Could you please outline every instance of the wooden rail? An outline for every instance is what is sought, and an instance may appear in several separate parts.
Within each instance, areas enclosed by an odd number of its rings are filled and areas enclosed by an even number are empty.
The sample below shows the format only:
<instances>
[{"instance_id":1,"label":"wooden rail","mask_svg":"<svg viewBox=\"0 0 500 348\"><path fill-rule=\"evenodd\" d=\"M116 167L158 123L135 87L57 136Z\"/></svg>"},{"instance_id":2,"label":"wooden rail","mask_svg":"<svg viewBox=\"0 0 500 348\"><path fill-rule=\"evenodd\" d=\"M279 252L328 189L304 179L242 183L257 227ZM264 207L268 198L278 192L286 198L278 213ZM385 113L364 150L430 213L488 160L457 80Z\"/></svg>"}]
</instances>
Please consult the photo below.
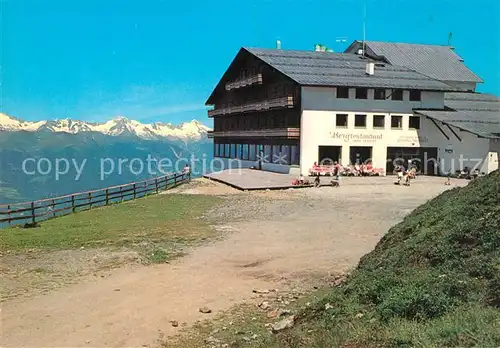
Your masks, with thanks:
<instances>
[{"instance_id":1,"label":"wooden rail","mask_svg":"<svg viewBox=\"0 0 500 348\"><path fill-rule=\"evenodd\" d=\"M175 173L164 176L153 178L138 182L134 182L90 191L75 193L67 195L28 202L17 203L5 205L0 205L0 228L23 224L31 224L76 212L117 203L158 193L163 190L167 190L186 182L190 179L190 173Z\"/></svg>"}]
</instances>

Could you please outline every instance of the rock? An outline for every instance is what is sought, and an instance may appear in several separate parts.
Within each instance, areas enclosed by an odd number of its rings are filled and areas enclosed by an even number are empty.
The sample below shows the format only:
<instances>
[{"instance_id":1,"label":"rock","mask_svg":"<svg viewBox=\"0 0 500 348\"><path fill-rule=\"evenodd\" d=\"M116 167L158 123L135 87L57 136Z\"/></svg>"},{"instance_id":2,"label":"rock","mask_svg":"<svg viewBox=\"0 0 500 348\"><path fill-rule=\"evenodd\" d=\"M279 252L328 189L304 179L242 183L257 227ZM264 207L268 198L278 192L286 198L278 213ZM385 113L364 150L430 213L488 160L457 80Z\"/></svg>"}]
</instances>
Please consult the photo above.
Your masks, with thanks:
<instances>
[{"instance_id":1,"label":"rock","mask_svg":"<svg viewBox=\"0 0 500 348\"><path fill-rule=\"evenodd\" d=\"M223 325L222 330L226 331L224 330L227 330L227 328L228 327L224 326Z\"/></svg>"},{"instance_id":2,"label":"rock","mask_svg":"<svg viewBox=\"0 0 500 348\"><path fill-rule=\"evenodd\" d=\"M242 339L243 340L247 342L251 340L249 337L243 336Z\"/></svg>"},{"instance_id":3,"label":"rock","mask_svg":"<svg viewBox=\"0 0 500 348\"><path fill-rule=\"evenodd\" d=\"M359 319L363 318L364 314L363 313L359 313L357 314L356 314L355 318Z\"/></svg>"},{"instance_id":4,"label":"rock","mask_svg":"<svg viewBox=\"0 0 500 348\"><path fill-rule=\"evenodd\" d=\"M267 313L267 317L271 319L273 319L277 317L278 317L279 313L279 310L275 309L277 310L273 310Z\"/></svg>"},{"instance_id":5,"label":"rock","mask_svg":"<svg viewBox=\"0 0 500 348\"><path fill-rule=\"evenodd\" d=\"M330 303L326 303L325 306L325 310L328 310L334 308Z\"/></svg>"},{"instance_id":6,"label":"rock","mask_svg":"<svg viewBox=\"0 0 500 348\"><path fill-rule=\"evenodd\" d=\"M280 309L278 312L278 317L282 317L287 315L291 315L292 313L292 311L287 309Z\"/></svg>"},{"instance_id":7,"label":"rock","mask_svg":"<svg viewBox=\"0 0 500 348\"><path fill-rule=\"evenodd\" d=\"M253 293L260 294L266 294L270 293L270 291L265 289L253 289Z\"/></svg>"},{"instance_id":8,"label":"rock","mask_svg":"<svg viewBox=\"0 0 500 348\"><path fill-rule=\"evenodd\" d=\"M174 320L171 320L170 322L173 328L174 327L178 327L179 325L178 321Z\"/></svg>"},{"instance_id":9,"label":"rock","mask_svg":"<svg viewBox=\"0 0 500 348\"><path fill-rule=\"evenodd\" d=\"M306 307L310 307L311 305L310 301L309 303L308 301L306 304Z\"/></svg>"},{"instance_id":10,"label":"rock","mask_svg":"<svg viewBox=\"0 0 500 348\"><path fill-rule=\"evenodd\" d=\"M265 301L262 302L257 306L263 310L267 310L270 307L269 302Z\"/></svg>"},{"instance_id":11,"label":"rock","mask_svg":"<svg viewBox=\"0 0 500 348\"><path fill-rule=\"evenodd\" d=\"M215 335L215 334L219 333L219 329L214 329L211 333L211 335Z\"/></svg>"},{"instance_id":12,"label":"rock","mask_svg":"<svg viewBox=\"0 0 500 348\"><path fill-rule=\"evenodd\" d=\"M256 334L253 334L251 338L255 340L256 339L260 336Z\"/></svg>"},{"instance_id":13,"label":"rock","mask_svg":"<svg viewBox=\"0 0 500 348\"><path fill-rule=\"evenodd\" d=\"M284 304L288 306L290 303L289 301L284 301Z\"/></svg>"},{"instance_id":14,"label":"rock","mask_svg":"<svg viewBox=\"0 0 500 348\"><path fill-rule=\"evenodd\" d=\"M277 333L286 329L293 327L294 323L294 316L290 316L290 317L284 319L278 322L273 324L271 327L273 333Z\"/></svg>"},{"instance_id":15,"label":"rock","mask_svg":"<svg viewBox=\"0 0 500 348\"><path fill-rule=\"evenodd\" d=\"M200 309L199 307L199 312L206 314L208 314L212 312L210 308L206 307L201 307Z\"/></svg>"},{"instance_id":16,"label":"rock","mask_svg":"<svg viewBox=\"0 0 500 348\"><path fill-rule=\"evenodd\" d=\"M220 343L220 340L217 339L212 336L209 336L206 340L205 338L205 343L211 343L213 344Z\"/></svg>"},{"instance_id":17,"label":"rock","mask_svg":"<svg viewBox=\"0 0 500 348\"><path fill-rule=\"evenodd\" d=\"M113 290L117 292L121 291L118 287L117 289L115 289Z\"/></svg>"},{"instance_id":18,"label":"rock","mask_svg":"<svg viewBox=\"0 0 500 348\"><path fill-rule=\"evenodd\" d=\"M90 340L86 340L85 342L86 344L90 344Z\"/></svg>"}]
</instances>

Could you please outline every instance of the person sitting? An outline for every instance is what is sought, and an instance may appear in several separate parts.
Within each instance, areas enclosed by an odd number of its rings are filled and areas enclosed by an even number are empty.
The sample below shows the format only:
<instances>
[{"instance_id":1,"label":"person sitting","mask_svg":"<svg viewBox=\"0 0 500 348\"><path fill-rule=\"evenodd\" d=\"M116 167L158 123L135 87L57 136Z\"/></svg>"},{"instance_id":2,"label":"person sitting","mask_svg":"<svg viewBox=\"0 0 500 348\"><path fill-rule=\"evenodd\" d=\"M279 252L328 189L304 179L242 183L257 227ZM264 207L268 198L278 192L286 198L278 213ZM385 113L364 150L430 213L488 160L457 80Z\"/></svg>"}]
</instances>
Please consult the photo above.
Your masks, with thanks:
<instances>
[{"instance_id":1,"label":"person sitting","mask_svg":"<svg viewBox=\"0 0 500 348\"><path fill-rule=\"evenodd\" d=\"M304 185L305 182L303 174L300 174L298 182L299 185Z\"/></svg>"}]
</instances>

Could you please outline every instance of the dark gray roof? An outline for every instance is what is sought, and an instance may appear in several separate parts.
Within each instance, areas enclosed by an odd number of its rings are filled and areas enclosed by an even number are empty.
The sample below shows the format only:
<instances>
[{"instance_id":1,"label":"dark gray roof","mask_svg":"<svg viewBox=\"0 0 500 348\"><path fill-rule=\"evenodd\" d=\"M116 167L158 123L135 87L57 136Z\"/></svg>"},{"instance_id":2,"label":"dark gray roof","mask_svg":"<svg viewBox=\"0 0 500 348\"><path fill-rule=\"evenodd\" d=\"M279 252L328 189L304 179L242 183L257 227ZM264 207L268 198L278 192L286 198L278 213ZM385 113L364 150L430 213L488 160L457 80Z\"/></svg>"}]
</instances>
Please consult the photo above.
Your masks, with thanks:
<instances>
[{"instance_id":1,"label":"dark gray roof","mask_svg":"<svg viewBox=\"0 0 500 348\"><path fill-rule=\"evenodd\" d=\"M395 43L371 41L366 41L365 45L377 55L385 58L392 64L409 68L432 78L442 81L471 82L479 83L483 80L465 66L461 57L449 46L430 45L402 43Z\"/></svg>"},{"instance_id":2,"label":"dark gray roof","mask_svg":"<svg viewBox=\"0 0 500 348\"><path fill-rule=\"evenodd\" d=\"M372 61L354 54L325 52L288 50L244 48L249 52L300 84L311 86L341 86L364 87L397 88L444 91L455 91L453 87L407 68L387 64L375 67L375 74L370 76L365 73L367 63Z\"/></svg>"},{"instance_id":3,"label":"dark gray roof","mask_svg":"<svg viewBox=\"0 0 500 348\"><path fill-rule=\"evenodd\" d=\"M477 135L489 138L500 138L500 98L490 94L472 93L467 93L445 93L445 106L449 109L445 111L431 110L415 110L416 112L450 125Z\"/></svg>"}]
</instances>

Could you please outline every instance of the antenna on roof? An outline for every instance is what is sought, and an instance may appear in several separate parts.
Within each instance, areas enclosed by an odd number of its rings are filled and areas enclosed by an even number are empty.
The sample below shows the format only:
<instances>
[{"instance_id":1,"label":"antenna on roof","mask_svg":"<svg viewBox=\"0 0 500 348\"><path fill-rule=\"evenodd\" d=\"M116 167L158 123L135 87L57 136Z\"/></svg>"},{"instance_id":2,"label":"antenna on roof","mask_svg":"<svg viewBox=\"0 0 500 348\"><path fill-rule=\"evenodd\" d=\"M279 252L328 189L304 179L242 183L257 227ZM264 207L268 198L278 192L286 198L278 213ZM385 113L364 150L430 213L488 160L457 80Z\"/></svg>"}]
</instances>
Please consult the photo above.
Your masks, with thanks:
<instances>
[{"instance_id":1,"label":"antenna on roof","mask_svg":"<svg viewBox=\"0 0 500 348\"><path fill-rule=\"evenodd\" d=\"M451 46L452 40L452 33L451 31L448 35L448 46Z\"/></svg>"},{"instance_id":2,"label":"antenna on roof","mask_svg":"<svg viewBox=\"0 0 500 348\"><path fill-rule=\"evenodd\" d=\"M366 2L364 3L363 16L363 46L362 48L363 52L363 56L365 56L365 52L366 30Z\"/></svg>"}]
</instances>

